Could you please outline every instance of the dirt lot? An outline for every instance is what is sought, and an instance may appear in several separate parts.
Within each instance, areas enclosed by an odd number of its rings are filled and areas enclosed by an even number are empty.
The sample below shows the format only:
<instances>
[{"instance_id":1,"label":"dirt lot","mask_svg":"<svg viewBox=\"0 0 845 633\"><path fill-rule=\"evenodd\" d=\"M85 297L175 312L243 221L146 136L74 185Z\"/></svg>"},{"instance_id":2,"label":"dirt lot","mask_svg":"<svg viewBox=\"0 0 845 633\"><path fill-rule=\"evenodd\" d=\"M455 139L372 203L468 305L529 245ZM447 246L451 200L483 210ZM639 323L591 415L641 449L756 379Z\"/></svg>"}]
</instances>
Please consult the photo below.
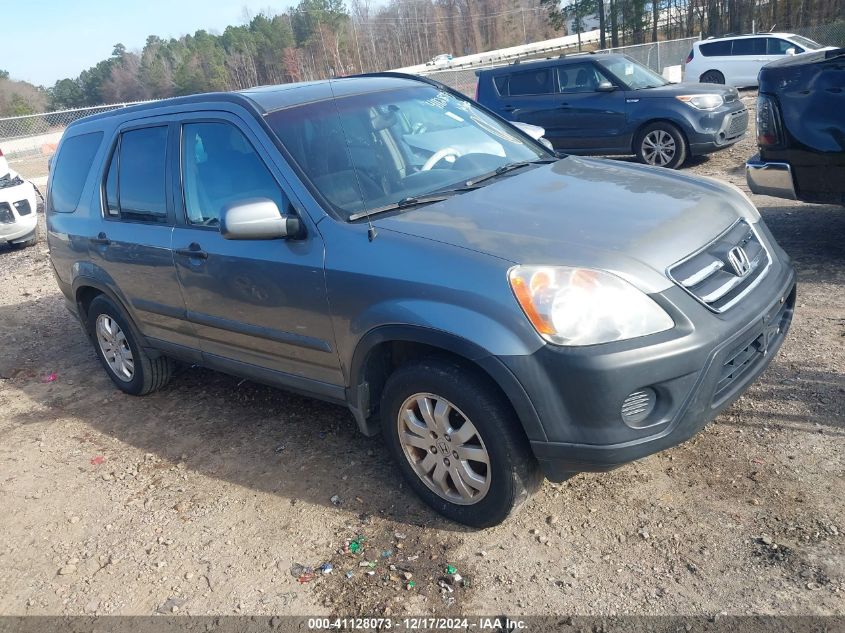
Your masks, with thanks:
<instances>
[{"instance_id":1,"label":"dirt lot","mask_svg":"<svg viewBox=\"0 0 845 633\"><path fill-rule=\"evenodd\" d=\"M45 243L23 251L0 251L0 533L0 614L195 614L441 613L709 614L724 613L842 614L845 610L845 459L845 210L758 197L756 201L776 237L795 260L801 282L793 330L774 363L742 399L688 443L607 474L584 474L560 485L546 484L517 517L494 529L472 532L434 517L401 482L378 440L360 437L348 411L198 368L184 368L163 391L141 399L123 395L112 386L79 326L65 309L52 277ZM742 164L754 149L751 140L692 165L688 172L718 176L745 188ZM334 572L300 584L290 571L293 565L317 566L330 560ZM437 585L445 564L452 564L467 581L450 591ZM341 550L360 534L365 538L357 556Z\"/></svg>"}]
</instances>

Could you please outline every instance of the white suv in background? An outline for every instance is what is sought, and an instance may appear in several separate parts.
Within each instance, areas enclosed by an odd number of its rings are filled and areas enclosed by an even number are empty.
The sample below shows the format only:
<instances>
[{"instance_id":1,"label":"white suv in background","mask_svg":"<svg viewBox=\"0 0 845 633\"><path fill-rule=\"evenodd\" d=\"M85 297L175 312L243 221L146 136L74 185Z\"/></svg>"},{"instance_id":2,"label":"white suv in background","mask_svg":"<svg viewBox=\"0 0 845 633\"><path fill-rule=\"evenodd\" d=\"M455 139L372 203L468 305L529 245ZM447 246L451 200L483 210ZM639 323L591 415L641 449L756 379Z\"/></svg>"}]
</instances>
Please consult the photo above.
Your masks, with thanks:
<instances>
[{"instance_id":1,"label":"white suv in background","mask_svg":"<svg viewBox=\"0 0 845 633\"><path fill-rule=\"evenodd\" d=\"M685 64L684 82L695 82L725 84L737 87L748 87L757 86L757 77L761 68L768 63L788 55L793 55L825 48L821 45L803 36L786 33L758 33L755 34L713 38L695 42Z\"/></svg>"}]
</instances>

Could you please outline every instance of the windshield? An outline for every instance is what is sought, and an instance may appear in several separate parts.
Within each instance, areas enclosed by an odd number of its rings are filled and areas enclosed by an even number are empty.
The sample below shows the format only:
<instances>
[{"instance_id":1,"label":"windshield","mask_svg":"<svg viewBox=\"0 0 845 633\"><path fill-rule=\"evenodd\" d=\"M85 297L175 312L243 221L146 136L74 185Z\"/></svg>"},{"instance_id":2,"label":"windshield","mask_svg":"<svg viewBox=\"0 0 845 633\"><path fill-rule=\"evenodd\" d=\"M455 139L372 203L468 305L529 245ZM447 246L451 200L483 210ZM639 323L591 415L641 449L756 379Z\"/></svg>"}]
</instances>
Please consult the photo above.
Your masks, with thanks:
<instances>
[{"instance_id":1,"label":"windshield","mask_svg":"<svg viewBox=\"0 0 845 633\"><path fill-rule=\"evenodd\" d=\"M465 187L467 182L509 164L549 159L552 155L479 109L470 101L424 84L411 87L337 98L287 108L266 114L266 120L312 185L335 207L336 212L344 218L436 192Z\"/></svg>"},{"instance_id":2,"label":"windshield","mask_svg":"<svg viewBox=\"0 0 845 633\"><path fill-rule=\"evenodd\" d=\"M814 41L802 36L798 35L794 35L790 37L792 41L800 45L807 50L818 50L824 47L823 46Z\"/></svg>"},{"instance_id":3,"label":"windshield","mask_svg":"<svg viewBox=\"0 0 845 633\"><path fill-rule=\"evenodd\" d=\"M635 90L651 88L663 86L669 83L660 75L626 56L603 59L599 56L596 56L596 61L614 75L630 89Z\"/></svg>"}]
</instances>

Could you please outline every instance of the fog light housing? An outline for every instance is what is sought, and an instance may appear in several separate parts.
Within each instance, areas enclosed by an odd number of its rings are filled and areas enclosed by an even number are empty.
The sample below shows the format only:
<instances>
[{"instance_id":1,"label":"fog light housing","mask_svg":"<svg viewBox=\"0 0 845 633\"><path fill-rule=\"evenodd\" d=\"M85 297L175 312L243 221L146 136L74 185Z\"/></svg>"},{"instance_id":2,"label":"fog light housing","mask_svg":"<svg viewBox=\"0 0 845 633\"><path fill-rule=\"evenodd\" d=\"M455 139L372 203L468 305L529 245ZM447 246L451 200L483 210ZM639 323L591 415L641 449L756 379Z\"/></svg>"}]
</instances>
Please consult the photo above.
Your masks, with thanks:
<instances>
[{"instance_id":1,"label":"fog light housing","mask_svg":"<svg viewBox=\"0 0 845 633\"><path fill-rule=\"evenodd\" d=\"M636 428L641 428L654 409L656 404L656 393L652 388L646 387L633 392L626 397L621 406L621 416L624 422L629 426Z\"/></svg>"}]
</instances>

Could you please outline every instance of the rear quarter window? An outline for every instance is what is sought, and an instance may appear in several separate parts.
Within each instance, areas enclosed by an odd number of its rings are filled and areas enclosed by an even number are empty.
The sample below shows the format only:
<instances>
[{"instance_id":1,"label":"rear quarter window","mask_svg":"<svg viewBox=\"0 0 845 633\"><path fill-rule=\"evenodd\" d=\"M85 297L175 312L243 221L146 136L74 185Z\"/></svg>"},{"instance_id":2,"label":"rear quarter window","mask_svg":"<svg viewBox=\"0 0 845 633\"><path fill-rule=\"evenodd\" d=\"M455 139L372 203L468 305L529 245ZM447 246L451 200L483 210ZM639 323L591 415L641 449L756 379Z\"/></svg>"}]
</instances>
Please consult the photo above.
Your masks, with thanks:
<instances>
[{"instance_id":1,"label":"rear quarter window","mask_svg":"<svg viewBox=\"0 0 845 633\"><path fill-rule=\"evenodd\" d=\"M75 211L79 204L83 189L97 151L102 143L103 137L103 132L96 132L77 136L66 139L62 144L60 151L53 162L51 186L49 193L52 211L62 213L71 213Z\"/></svg>"},{"instance_id":2,"label":"rear quarter window","mask_svg":"<svg viewBox=\"0 0 845 633\"><path fill-rule=\"evenodd\" d=\"M494 84L499 95L506 96L508 95L508 83L509 75L503 75L501 76L497 76L493 78Z\"/></svg>"},{"instance_id":3,"label":"rear quarter window","mask_svg":"<svg viewBox=\"0 0 845 633\"><path fill-rule=\"evenodd\" d=\"M731 56L732 42L728 40L724 41L700 44L699 49L703 56L711 57L716 56Z\"/></svg>"}]
</instances>

